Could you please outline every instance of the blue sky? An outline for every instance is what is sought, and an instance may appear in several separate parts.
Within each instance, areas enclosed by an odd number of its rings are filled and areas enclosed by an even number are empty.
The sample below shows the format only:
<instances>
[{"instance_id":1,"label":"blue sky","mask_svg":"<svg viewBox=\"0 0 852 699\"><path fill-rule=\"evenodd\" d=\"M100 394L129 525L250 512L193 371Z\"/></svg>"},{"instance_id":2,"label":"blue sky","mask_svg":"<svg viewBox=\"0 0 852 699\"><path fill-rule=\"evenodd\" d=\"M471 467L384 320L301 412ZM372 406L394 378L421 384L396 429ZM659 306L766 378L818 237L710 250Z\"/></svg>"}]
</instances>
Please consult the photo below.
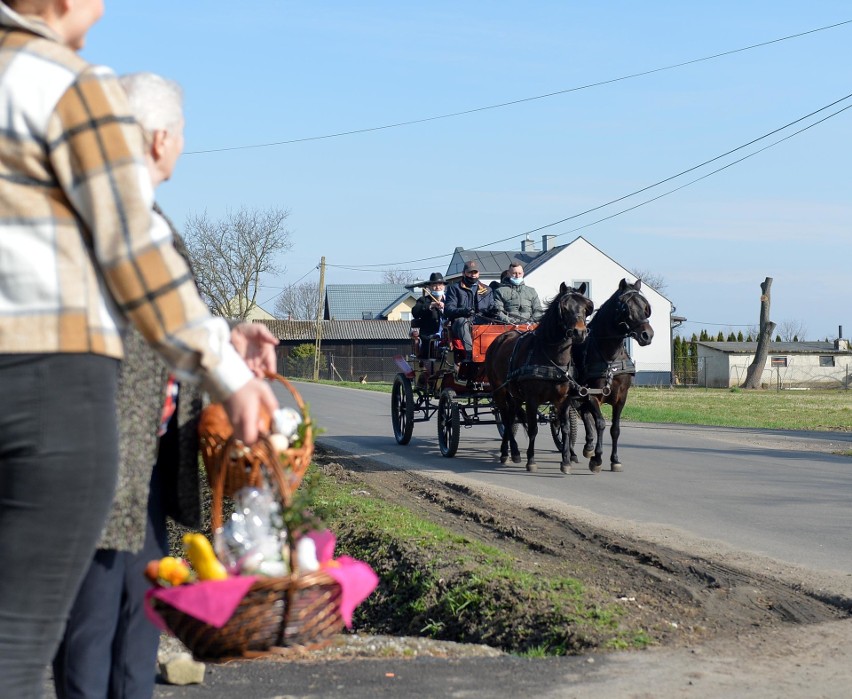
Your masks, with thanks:
<instances>
[{"instance_id":1,"label":"blue sky","mask_svg":"<svg viewBox=\"0 0 852 699\"><path fill-rule=\"evenodd\" d=\"M533 234L554 233L561 244L581 235L622 264L661 275L686 331L743 329L758 324L760 282L772 276L772 320L803 323L809 339L852 335L849 268L852 258L851 109L681 190L600 223L594 222L685 184L849 105L851 99L707 167L590 214L578 215L735 149L852 93L852 23L706 61L499 108L399 127L267 147L193 153L321 136L427 118L557 92L708 57L852 19L852 5L840 1L658 2L359 2L146 2L108 2L105 18L92 30L84 56L121 72L150 70L180 81L186 91L187 149L172 180L161 188L158 199L180 228L189 214L206 212L215 219L240 206L289 208L293 248L280 261L287 271L280 277L265 279L260 298L271 311L275 294L287 284L319 278L318 262L326 256L326 283L381 282L381 269L444 270L455 247L471 248L509 238L492 249L518 249L525 232L570 217L577 217Z\"/></svg>"}]
</instances>

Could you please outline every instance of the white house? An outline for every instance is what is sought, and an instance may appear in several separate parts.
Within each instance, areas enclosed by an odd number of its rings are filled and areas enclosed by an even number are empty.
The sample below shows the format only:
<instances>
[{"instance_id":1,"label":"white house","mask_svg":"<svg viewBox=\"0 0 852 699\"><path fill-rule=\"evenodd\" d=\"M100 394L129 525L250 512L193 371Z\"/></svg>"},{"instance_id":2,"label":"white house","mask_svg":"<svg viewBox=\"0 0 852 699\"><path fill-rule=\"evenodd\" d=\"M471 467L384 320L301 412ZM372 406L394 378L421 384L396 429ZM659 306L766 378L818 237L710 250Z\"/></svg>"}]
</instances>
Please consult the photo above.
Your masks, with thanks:
<instances>
[{"instance_id":1,"label":"white house","mask_svg":"<svg viewBox=\"0 0 852 699\"><path fill-rule=\"evenodd\" d=\"M476 259L481 271L480 278L486 283L499 278L501 271L507 269L510 262L517 260L524 265L526 283L536 289L543 303L556 296L561 282L577 287L584 281L587 285L587 294L598 308L617 290L620 280L625 278L631 283L637 278L627 269L580 236L566 245L554 246L555 236L545 235L542 239L542 249L538 251L533 240L525 240L520 251L492 251L456 249L445 276L449 280L459 278L465 260ZM643 284L642 291L652 307L651 323L654 330L654 341L645 348L628 339L628 350L637 367L636 383L645 385L670 384L672 367L672 324L673 304L664 296L649 286Z\"/></svg>"},{"instance_id":2,"label":"white house","mask_svg":"<svg viewBox=\"0 0 852 699\"><path fill-rule=\"evenodd\" d=\"M847 340L836 340L832 342L772 342L760 380L761 384L771 388L802 387L822 387L826 388L849 387L852 380L852 353ZM698 373L698 382L700 386L724 388L742 385L748 369L754 360L758 342L718 342L702 341L697 343Z\"/></svg>"}]
</instances>

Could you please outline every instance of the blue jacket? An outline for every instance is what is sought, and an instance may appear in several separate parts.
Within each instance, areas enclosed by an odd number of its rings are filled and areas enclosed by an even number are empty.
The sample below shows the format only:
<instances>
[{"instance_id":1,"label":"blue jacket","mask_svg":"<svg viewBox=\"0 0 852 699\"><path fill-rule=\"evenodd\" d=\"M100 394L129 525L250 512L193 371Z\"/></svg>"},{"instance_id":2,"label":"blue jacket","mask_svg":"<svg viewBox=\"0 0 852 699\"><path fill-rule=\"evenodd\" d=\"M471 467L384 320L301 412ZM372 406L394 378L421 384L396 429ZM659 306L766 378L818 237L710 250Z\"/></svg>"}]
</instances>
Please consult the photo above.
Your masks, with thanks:
<instances>
[{"instance_id":1,"label":"blue jacket","mask_svg":"<svg viewBox=\"0 0 852 699\"><path fill-rule=\"evenodd\" d=\"M474 312L473 322L489 322L493 307L492 289L487 285L481 283L471 286L462 278L460 281L448 287L446 293L444 315L451 320L461 317L468 316L471 308Z\"/></svg>"}]
</instances>

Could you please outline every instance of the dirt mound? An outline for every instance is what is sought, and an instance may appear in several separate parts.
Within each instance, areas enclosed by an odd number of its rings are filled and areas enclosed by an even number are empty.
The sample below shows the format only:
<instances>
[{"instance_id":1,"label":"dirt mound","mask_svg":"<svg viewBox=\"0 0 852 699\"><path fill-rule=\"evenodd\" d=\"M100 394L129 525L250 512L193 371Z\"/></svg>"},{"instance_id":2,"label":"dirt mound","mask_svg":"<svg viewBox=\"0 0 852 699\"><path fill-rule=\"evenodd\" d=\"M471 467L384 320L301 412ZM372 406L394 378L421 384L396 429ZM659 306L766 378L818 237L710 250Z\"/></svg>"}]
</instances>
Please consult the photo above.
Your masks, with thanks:
<instances>
[{"instance_id":1,"label":"dirt mound","mask_svg":"<svg viewBox=\"0 0 852 699\"><path fill-rule=\"evenodd\" d=\"M794 624L806 624L848 618L848 611L831 599L821 599L797 586L654 544L600 530L533 506L522 506L469 486L437 481L318 449L315 462L326 475L390 503L397 504L471 542L492 546L509 555L515 568L543 581L580 580L585 607L573 610L554 607L552 598L544 591L519 597L512 587L495 576L470 587L471 565L437 542L426 547L401 540L376 542L369 531L343 521L333 523L342 550L369 562L382 576L383 584L359 610L356 623L362 634L426 635L445 640L487 644L512 652L546 649L549 653L577 653L653 645L677 647ZM613 614L612 624L574 624L577 614ZM461 579L466 581L467 604L452 599Z\"/></svg>"}]
</instances>

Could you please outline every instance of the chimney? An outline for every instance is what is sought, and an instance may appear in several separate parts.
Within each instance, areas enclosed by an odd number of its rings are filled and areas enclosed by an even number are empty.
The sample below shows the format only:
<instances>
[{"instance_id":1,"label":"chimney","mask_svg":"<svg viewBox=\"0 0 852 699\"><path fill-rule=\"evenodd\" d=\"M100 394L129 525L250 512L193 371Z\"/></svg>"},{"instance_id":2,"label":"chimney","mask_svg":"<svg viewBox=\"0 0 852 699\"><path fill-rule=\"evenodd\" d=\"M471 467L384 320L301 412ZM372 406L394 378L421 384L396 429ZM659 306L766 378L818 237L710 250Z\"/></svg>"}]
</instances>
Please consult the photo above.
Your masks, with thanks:
<instances>
[{"instance_id":1,"label":"chimney","mask_svg":"<svg viewBox=\"0 0 852 699\"><path fill-rule=\"evenodd\" d=\"M521 252L535 252L536 248L535 241L529 238L527 238L521 242Z\"/></svg>"},{"instance_id":2,"label":"chimney","mask_svg":"<svg viewBox=\"0 0 852 699\"><path fill-rule=\"evenodd\" d=\"M542 235L542 251L546 252L552 249L555 245L556 235Z\"/></svg>"}]
</instances>

